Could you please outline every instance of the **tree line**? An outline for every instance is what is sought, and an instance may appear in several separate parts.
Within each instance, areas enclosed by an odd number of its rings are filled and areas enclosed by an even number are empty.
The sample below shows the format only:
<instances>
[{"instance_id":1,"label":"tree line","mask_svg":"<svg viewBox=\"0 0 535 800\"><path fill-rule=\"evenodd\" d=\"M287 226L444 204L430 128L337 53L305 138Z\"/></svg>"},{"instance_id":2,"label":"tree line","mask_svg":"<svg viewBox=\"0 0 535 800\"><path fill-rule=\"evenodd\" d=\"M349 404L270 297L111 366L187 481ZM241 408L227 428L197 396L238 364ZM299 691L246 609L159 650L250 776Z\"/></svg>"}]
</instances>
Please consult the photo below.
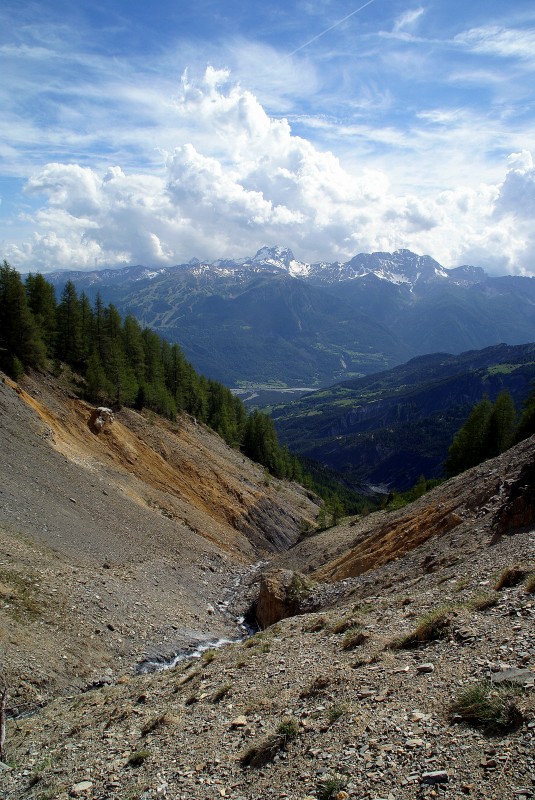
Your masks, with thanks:
<instances>
[{"instance_id":1,"label":"tree line","mask_svg":"<svg viewBox=\"0 0 535 800\"><path fill-rule=\"evenodd\" d=\"M83 379L82 393L85 399L98 405L125 406L148 409L172 419L180 412L188 413L217 432L230 445L264 466L277 477L304 481L299 459L280 445L271 417L257 410L249 414L241 400L222 384L198 375L177 344L172 344L148 328L143 328L131 314L123 320L114 304L105 305L98 294L93 306L84 293L78 294L73 282L67 281L58 302L53 286L40 274L29 274L24 283L18 272L5 261L0 268L0 368L17 381L28 368L45 369L50 363L58 371L64 363Z\"/></svg>"}]
</instances>

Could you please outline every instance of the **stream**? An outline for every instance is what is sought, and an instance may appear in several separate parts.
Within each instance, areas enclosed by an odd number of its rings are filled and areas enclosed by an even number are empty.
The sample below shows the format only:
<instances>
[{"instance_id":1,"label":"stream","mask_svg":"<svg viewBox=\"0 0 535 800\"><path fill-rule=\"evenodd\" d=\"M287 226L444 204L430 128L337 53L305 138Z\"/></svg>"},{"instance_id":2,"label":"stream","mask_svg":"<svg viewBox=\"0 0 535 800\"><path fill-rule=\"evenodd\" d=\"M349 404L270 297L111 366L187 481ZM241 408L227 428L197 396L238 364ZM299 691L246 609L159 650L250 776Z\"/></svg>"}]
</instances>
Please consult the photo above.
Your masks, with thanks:
<instances>
[{"instance_id":1,"label":"stream","mask_svg":"<svg viewBox=\"0 0 535 800\"><path fill-rule=\"evenodd\" d=\"M234 617L229 610L229 606L235 598L245 579L249 578L269 563L265 561L259 561L243 574L235 577L233 585L228 589L225 599L217 603L219 611L231 619L237 630L237 635L233 637L206 638L202 640L191 644L170 655L157 655L143 659L135 667L136 674L146 674L174 668L180 662L201 658L206 651L220 648L226 645L237 643L253 635L258 631L258 627L246 620L245 616Z\"/></svg>"}]
</instances>

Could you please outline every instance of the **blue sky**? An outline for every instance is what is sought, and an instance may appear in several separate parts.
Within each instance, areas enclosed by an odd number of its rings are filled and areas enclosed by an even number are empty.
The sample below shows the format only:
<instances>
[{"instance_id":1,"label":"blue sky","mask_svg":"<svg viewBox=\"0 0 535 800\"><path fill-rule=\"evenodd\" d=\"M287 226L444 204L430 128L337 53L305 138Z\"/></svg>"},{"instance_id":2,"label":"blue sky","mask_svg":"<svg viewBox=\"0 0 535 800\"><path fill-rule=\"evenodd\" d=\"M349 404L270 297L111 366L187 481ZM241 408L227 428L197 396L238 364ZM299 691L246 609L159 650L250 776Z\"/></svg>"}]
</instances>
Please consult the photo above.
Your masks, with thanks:
<instances>
[{"instance_id":1,"label":"blue sky","mask_svg":"<svg viewBox=\"0 0 535 800\"><path fill-rule=\"evenodd\" d=\"M263 245L289 246L302 261L344 260L357 253L406 247L433 256L446 266L474 263L493 273L535 274L535 79L535 5L530 1L459 0L336 2L176 2L27 2L4 0L0 12L0 227L1 255L22 271L80 268L129 263L163 264L252 254Z\"/></svg>"}]
</instances>

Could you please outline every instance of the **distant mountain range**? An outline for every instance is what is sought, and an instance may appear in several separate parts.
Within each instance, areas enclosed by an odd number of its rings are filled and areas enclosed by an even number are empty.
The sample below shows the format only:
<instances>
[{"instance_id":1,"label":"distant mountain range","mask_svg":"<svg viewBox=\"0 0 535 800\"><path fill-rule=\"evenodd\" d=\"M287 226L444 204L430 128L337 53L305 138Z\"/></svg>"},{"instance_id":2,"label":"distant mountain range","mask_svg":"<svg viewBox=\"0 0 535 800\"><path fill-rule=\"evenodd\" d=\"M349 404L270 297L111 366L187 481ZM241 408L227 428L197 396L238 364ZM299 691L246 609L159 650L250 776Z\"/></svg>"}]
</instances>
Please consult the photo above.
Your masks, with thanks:
<instances>
[{"instance_id":1,"label":"distant mountain range","mask_svg":"<svg viewBox=\"0 0 535 800\"><path fill-rule=\"evenodd\" d=\"M428 479L442 476L442 466L455 433L466 420L473 405L487 395L493 402L502 389L510 391L519 412L535 381L535 344L508 346L504 344L455 356L443 353L421 356L391 370L348 381L307 395L288 405L273 408L272 414L281 441L298 454L315 460L341 475L348 485L356 489L405 490L413 486L422 474Z\"/></svg>"},{"instance_id":2,"label":"distant mountain range","mask_svg":"<svg viewBox=\"0 0 535 800\"><path fill-rule=\"evenodd\" d=\"M68 279L92 299L99 290L104 301L115 303L122 314L131 314L172 341L178 342L197 370L230 386L323 387L347 378L360 377L402 363L415 356L437 351L456 353L502 343L521 344L535 340L535 279L524 277L491 277L480 267L468 266L446 269L429 256L419 256L405 249L389 253L359 254L347 262L306 264L297 260L289 249L263 247L253 258L220 259L208 264L195 260L169 268L130 267L82 272L59 272L46 275L60 290Z\"/></svg>"}]
</instances>

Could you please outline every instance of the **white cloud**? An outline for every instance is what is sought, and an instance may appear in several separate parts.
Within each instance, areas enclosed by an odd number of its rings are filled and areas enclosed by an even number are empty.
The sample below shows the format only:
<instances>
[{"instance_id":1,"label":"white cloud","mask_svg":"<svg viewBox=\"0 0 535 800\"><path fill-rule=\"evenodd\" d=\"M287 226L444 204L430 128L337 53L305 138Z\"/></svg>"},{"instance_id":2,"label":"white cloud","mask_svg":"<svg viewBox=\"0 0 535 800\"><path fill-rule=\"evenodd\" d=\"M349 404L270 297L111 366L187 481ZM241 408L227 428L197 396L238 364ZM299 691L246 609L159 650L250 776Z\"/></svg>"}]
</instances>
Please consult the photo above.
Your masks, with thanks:
<instances>
[{"instance_id":1,"label":"white cloud","mask_svg":"<svg viewBox=\"0 0 535 800\"><path fill-rule=\"evenodd\" d=\"M477 53L524 60L532 63L535 59L535 28L526 28L520 29L506 28L495 25L487 25L474 28L457 35L454 40L458 44L465 46L470 50Z\"/></svg>"},{"instance_id":2,"label":"white cloud","mask_svg":"<svg viewBox=\"0 0 535 800\"><path fill-rule=\"evenodd\" d=\"M535 233L530 229L535 210L535 176L530 154L526 152L512 156L505 176L491 184L459 185L418 194L394 189L386 170L371 167L347 170L331 152L322 152L309 141L293 134L287 119L272 119L254 95L231 82L228 71L209 68L201 81L185 74L173 104L180 136L192 134L192 142L181 138L168 153L157 174L115 166L101 171L76 164L50 163L34 173L25 190L34 198L45 197L44 205L34 216L35 235L23 244L3 243L6 256L18 269L91 268L96 264L134 263L167 264L188 261L192 257L211 258L250 255L263 243L292 246L298 258L312 261L352 257L356 252L407 247L421 253L430 253L446 266L470 262L500 271L525 271L535 251ZM447 114L439 110L428 112L445 137L452 135Z\"/></svg>"},{"instance_id":3,"label":"white cloud","mask_svg":"<svg viewBox=\"0 0 535 800\"><path fill-rule=\"evenodd\" d=\"M424 14L424 9L421 7L412 10L408 10L405 12L395 21L393 29L396 32L412 27L417 20Z\"/></svg>"},{"instance_id":4,"label":"white cloud","mask_svg":"<svg viewBox=\"0 0 535 800\"><path fill-rule=\"evenodd\" d=\"M509 167L505 179L499 188L499 194L494 207L494 219L502 230L508 231L509 235L508 248L514 250L519 271L525 273L533 270L532 265L535 259L535 237L533 229L533 221L535 217L535 170L531 153L527 151L511 154L509 161Z\"/></svg>"}]
</instances>

